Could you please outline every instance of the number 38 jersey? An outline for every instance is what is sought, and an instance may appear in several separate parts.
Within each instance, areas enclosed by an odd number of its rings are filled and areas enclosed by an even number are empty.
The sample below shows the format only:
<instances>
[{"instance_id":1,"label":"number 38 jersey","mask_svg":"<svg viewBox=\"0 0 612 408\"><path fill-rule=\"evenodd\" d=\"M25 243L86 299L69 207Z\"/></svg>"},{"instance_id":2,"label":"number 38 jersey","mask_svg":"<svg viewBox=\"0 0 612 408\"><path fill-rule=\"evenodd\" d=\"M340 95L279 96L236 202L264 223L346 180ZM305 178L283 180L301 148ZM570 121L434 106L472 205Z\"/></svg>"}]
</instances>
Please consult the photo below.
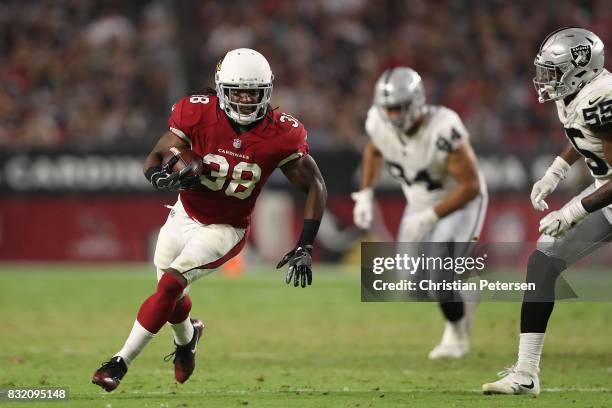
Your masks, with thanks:
<instances>
[{"instance_id":1,"label":"number 38 jersey","mask_svg":"<svg viewBox=\"0 0 612 408\"><path fill-rule=\"evenodd\" d=\"M203 157L204 173L200 180L201 184L191 190L181 190L180 199L188 215L202 224L227 224L243 229L249 225L251 213L262 187L275 169L308 153L307 133L302 124L290 115L277 112L270 112L250 130L242 134L238 134L231 125L224 111L219 108L217 96L212 95L196 95L183 98L175 104L168 122L170 131L187 142L195 153Z\"/></svg>"},{"instance_id":2,"label":"number 38 jersey","mask_svg":"<svg viewBox=\"0 0 612 408\"><path fill-rule=\"evenodd\" d=\"M413 211L418 211L432 206L443 200L456 185L456 181L448 172L447 159L448 153L457 149L460 145L468 140L468 133L459 116L453 111L445 107L428 105L424 121L415 134L407 135L400 132L383 118L382 113L378 107L372 106L368 112L365 126L367 134L374 145L382 154L389 168L390 173L401 182L402 189ZM481 176L482 192L486 187Z\"/></svg>"},{"instance_id":3,"label":"number 38 jersey","mask_svg":"<svg viewBox=\"0 0 612 408\"><path fill-rule=\"evenodd\" d=\"M612 129L612 74L604 69L602 73L582 88L571 102L566 106L563 100L556 101L557 110L559 118L564 127L566 135L576 150L583 156L598 187L604 184L612 178L612 170L604 155L602 141L595 135L599 132L611 133Z\"/></svg>"}]
</instances>

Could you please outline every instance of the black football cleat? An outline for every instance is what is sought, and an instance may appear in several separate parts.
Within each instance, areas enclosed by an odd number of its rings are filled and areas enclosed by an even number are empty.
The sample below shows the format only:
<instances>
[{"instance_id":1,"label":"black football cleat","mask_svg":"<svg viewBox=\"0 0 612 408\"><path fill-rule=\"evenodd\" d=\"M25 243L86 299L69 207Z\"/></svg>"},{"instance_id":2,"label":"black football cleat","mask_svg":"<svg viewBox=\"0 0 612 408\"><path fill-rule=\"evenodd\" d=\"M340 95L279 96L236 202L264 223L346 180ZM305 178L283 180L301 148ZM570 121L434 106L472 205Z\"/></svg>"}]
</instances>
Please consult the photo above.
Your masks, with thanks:
<instances>
[{"instance_id":1,"label":"black football cleat","mask_svg":"<svg viewBox=\"0 0 612 408\"><path fill-rule=\"evenodd\" d=\"M93 374L92 383L102 387L105 391L110 392L118 387L122 378L123 378L127 371L127 365L122 357L118 356L114 356L108 361L102 364L102 366Z\"/></svg>"},{"instance_id":2,"label":"black football cleat","mask_svg":"<svg viewBox=\"0 0 612 408\"><path fill-rule=\"evenodd\" d=\"M196 348L204 330L204 323L200 320L191 319L191 322L194 328L194 333L192 339L188 344L180 346L175 344L175 351L164 358L167 362L173 355L174 357L173 361L175 369L175 379L180 383L186 382L192 374L195 368L195 358Z\"/></svg>"}]
</instances>

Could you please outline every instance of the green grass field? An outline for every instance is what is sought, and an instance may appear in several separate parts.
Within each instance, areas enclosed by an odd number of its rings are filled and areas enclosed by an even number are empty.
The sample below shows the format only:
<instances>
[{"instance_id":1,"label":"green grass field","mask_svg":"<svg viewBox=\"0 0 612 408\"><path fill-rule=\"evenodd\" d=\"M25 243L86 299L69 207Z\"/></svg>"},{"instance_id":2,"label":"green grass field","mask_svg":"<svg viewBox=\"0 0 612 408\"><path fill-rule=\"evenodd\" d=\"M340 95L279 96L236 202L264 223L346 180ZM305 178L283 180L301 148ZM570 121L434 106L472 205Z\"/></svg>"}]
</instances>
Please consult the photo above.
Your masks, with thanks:
<instances>
[{"instance_id":1,"label":"green grass field","mask_svg":"<svg viewBox=\"0 0 612 408\"><path fill-rule=\"evenodd\" d=\"M477 312L471 355L462 361L429 362L425 355L441 336L442 320L435 303L360 303L359 276L336 267L316 265L314 286L303 290L285 286L282 274L261 269L236 281L215 274L195 283L191 290L194 307L191 315L204 319L207 327L199 349L197 372L184 386L174 383L172 363L163 363L162 357L173 350L171 332L165 327L133 365L119 388L110 395L90 383L91 375L101 362L118 350L129 331L139 304L155 288L154 272L147 266L5 266L0 267L0 387L70 387L70 400L59 403L0 403L0 407L54 406L119 408L124 407L198 407L237 406L276 407L376 407L381 406L494 407L604 407L612 405L612 303L558 303L550 325L543 361L542 394L537 398L522 396L482 396L479 391L481 384L494 379L497 371L515 362L520 303L481 303Z\"/></svg>"}]
</instances>

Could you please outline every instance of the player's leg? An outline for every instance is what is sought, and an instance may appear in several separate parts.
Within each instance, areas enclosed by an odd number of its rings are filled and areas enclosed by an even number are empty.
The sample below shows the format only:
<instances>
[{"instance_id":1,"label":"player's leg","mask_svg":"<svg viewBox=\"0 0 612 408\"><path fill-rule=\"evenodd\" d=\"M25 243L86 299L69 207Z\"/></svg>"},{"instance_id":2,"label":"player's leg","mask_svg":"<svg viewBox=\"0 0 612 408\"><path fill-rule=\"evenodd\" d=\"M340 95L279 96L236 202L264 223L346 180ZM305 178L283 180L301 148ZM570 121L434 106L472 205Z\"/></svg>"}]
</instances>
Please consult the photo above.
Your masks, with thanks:
<instances>
[{"instance_id":1,"label":"player's leg","mask_svg":"<svg viewBox=\"0 0 612 408\"><path fill-rule=\"evenodd\" d=\"M186 286L186 280L176 271L169 268L171 262L183 250L184 242L182 225L184 221L179 212L176 211L177 205L171 210L166 222L160 231L157 242L155 254L155 260L158 267L158 284L155 293L148 298L142 305L128 337L122 348L108 361L101 366L94 374L92 382L110 392L116 388L127 371L130 364L146 346L163 325L174 310L176 302ZM170 272L164 274L160 267Z\"/></svg>"},{"instance_id":2,"label":"player's leg","mask_svg":"<svg viewBox=\"0 0 612 408\"><path fill-rule=\"evenodd\" d=\"M180 237L169 236L173 241L180 240L180 251L176 251L170 242L167 242L158 240L158 245L156 249L154 261L157 268L157 277L158 281L162 278L165 269L170 268L171 263L177 258L195 229L200 225L190 218L186 213L179 198L173 209L177 224L179 227ZM180 345L187 345L193 338L195 329L194 323L190 317L192 303L188 293L190 287L186 287L177 301L173 312L168 321L172 329L174 338L175 344ZM195 324L203 326L197 319Z\"/></svg>"},{"instance_id":3,"label":"player's leg","mask_svg":"<svg viewBox=\"0 0 612 408\"><path fill-rule=\"evenodd\" d=\"M171 327L173 334L175 344L180 345L184 345L190 342L193 336L194 329L190 313L192 306L192 302L190 296L186 292L188 288L187 287L182 296L177 300L174 311L168 320L168 323Z\"/></svg>"},{"instance_id":4,"label":"player's leg","mask_svg":"<svg viewBox=\"0 0 612 408\"><path fill-rule=\"evenodd\" d=\"M450 290L430 290L428 294L429 298L437 302L443 315L445 322L443 334L441 339L427 355L432 360L448 358L460 358L469 352L469 334L467 328L467 319L465 315L465 309L463 300L459 292ZM425 245L423 253L427 259L444 259L453 256L453 243L442 243L432 242ZM451 282L455 279L453 270L446 270L434 268L428 269L425 278L435 285L445 282Z\"/></svg>"},{"instance_id":5,"label":"player's leg","mask_svg":"<svg viewBox=\"0 0 612 408\"><path fill-rule=\"evenodd\" d=\"M406 205L401 218L400 224L398 229L396 251L400 252L410 257L417 258L424 250L424 245L419 242L412 242L407 236L409 229L412 215L417 212L412 206ZM421 281L428 278L426 270L418 269L415 271L411 271L403 270L397 271L399 279L404 279L412 281L416 284L416 290L409 293L412 300L421 301L428 301L429 297L426 290L421 290L418 284Z\"/></svg>"},{"instance_id":6,"label":"player's leg","mask_svg":"<svg viewBox=\"0 0 612 408\"><path fill-rule=\"evenodd\" d=\"M173 312L177 301L182 292L187 287L187 282L176 270L168 269L158 283L155 293L148 297L139 309L136 320L124 345L111 360L103 364L94 374L92 382L110 392L116 388L127 371L128 367L169 319Z\"/></svg>"},{"instance_id":7,"label":"player's leg","mask_svg":"<svg viewBox=\"0 0 612 408\"><path fill-rule=\"evenodd\" d=\"M175 351L165 357L164 360L168 362L170 358L174 357L173 361L175 368L175 378L180 383L184 383L191 375L195 367L195 352L198 343L203 334L204 328L204 324L201 320L190 318L191 302L189 295L185 295L178 300L174 311L172 315L168 320L173 332L175 348Z\"/></svg>"},{"instance_id":8,"label":"player's leg","mask_svg":"<svg viewBox=\"0 0 612 408\"><path fill-rule=\"evenodd\" d=\"M246 230L237 228L227 225L205 225L197 224L190 229L187 241L179 256L171 263L170 267L179 270L189 284L210 273L240 252L246 241ZM173 313L168 319L173 329L174 335L175 351L166 357L168 359L174 356L175 377L178 382L183 383L189 379L195 368L196 347L203 333L204 327L203 323L199 320L190 319L189 314L191 307L190 297L186 295L177 303Z\"/></svg>"},{"instance_id":9,"label":"player's leg","mask_svg":"<svg viewBox=\"0 0 612 408\"><path fill-rule=\"evenodd\" d=\"M428 253L428 256L435 256L431 251L441 247L427 245L431 241L432 233L430 232L425 237L423 241L419 245L411 244L405 247L403 251L408 251L412 252L411 256L418 257L422 254ZM404 236L409 227L411 216L415 211L409 204L405 209L400 224L398 232L398 243L409 242ZM416 271L409 278L417 284L417 288L420 288L420 282L424 280L435 280L439 278L441 281L444 277L439 273L432 273L423 267ZM436 292L429 292L419 290L415 292L417 300L436 300L437 296ZM460 304L461 310L453 310L448 312L455 314L450 319L459 320L463 315L462 303ZM430 358L435 359L440 358L435 354L438 354L437 345L429 354ZM440 221L433 226L432 232L440 225ZM448 318L445 314L445 319L448 323ZM448 339L449 336L442 337ZM445 329L445 334L448 332ZM449 342L444 342L445 345ZM436 353L432 354L433 350Z\"/></svg>"},{"instance_id":10,"label":"player's leg","mask_svg":"<svg viewBox=\"0 0 612 408\"><path fill-rule=\"evenodd\" d=\"M486 194L481 194L465 206L439 221L426 239L432 243L427 255L443 258L448 256L457 257L468 256L479 236L484 222L488 201ZM438 301L442 313L446 321L443 335L439 344L435 346L429 354L429 359L452 358L460 358L469 352L469 336L476 304L475 300L464 301L466 294L450 291L436 291L430 295ZM430 270L430 278L433 282L452 281L456 278L454 271L446 271Z\"/></svg>"},{"instance_id":11,"label":"player's leg","mask_svg":"<svg viewBox=\"0 0 612 408\"><path fill-rule=\"evenodd\" d=\"M536 249L530 257L527 270L526 282L536 284L536 292L525 292L521 313L521 329L517 364L502 373L503 378L496 382L483 384L484 393L519 394L539 394L539 368L548 321L554 308L555 292L555 284L561 272L569 266L612 240L612 226L608 208L590 215L561 239L555 240L547 236L541 236ZM575 199L580 199L586 194L590 193L594 187L590 186Z\"/></svg>"}]
</instances>

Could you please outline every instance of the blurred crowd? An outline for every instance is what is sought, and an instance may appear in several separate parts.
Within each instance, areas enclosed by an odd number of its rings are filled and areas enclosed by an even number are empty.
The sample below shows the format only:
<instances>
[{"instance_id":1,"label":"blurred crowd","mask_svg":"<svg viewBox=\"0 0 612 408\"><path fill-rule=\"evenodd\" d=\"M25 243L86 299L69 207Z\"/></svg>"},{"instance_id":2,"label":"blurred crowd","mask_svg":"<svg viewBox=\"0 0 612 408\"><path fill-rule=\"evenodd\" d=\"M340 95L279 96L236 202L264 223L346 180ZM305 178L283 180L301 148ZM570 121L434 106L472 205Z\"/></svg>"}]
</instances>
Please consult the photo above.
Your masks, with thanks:
<instances>
[{"instance_id":1,"label":"blurred crowd","mask_svg":"<svg viewBox=\"0 0 612 408\"><path fill-rule=\"evenodd\" d=\"M104 2L73 0L60 0L24 1L14 0L0 3L0 140L0 145L21 148L34 148L72 145L84 149L93 149L106 146L141 146L153 128L163 128L171 91L178 95L182 92L180 57L174 42L175 26L162 3L144 1L116 2Z\"/></svg>"},{"instance_id":2,"label":"blurred crowd","mask_svg":"<svg viewBox=\"0 0 612 408\"><path fill-rule=\"evenodd\" d=\"M276 78L272 104L300 119L308 127L311 149L361 148L365 142L363 121L371 100L374 81L387 67L408 64L423 75L429 103L447 105L461 114L477 146L505 146L510 149L534 149L563 138L553 105L539 105L531 81L534 72L533 59L545 34L562 26L582 26L595 32L612 48L612 3L606 0L586 1L552 0L541 1L325 0L140 1L8 1L0 6L0 136L0 145L24 147L75 144L79 146L138 145L146 149L163 129L171 102L184 93L213 84L214 66L228 49L246 47L258 49L269 59Z\"/></svg>"}]
</instances>

